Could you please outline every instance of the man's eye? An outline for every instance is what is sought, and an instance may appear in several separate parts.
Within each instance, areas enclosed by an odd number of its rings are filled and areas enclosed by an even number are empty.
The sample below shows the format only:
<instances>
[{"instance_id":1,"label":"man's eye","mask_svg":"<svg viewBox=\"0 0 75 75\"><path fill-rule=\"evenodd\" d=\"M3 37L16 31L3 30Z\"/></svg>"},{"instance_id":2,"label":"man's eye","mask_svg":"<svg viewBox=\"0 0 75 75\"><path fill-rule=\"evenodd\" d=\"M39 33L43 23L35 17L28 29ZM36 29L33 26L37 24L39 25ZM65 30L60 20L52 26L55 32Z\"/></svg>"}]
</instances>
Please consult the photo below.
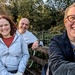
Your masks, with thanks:
<instances>
[{"instance_id":1,"label":"man's eye","mask_svg":"<svg viewBox=\"0 0 75 75\"><path fill-rule=\"evenodd\" d=\"M1 28L3 25L0 25Z\"/></svg>"},{"instance_id":2,"label":"man's eye","mask_svg":"<svg viewBox=\"0 0 75 75\"><path fill-rule=\"evenodd\" d=\"M21 23L21 25L24 25L24 23Z\"/></svg>"},{"instance_id":3,"label":"man's eye","mask_svg":"<svg viewBox=\"0 0 75 75\"><path fill-rule=\"evenodd\" d=\"M28 24L25 25L28 26Z\"/></svg>"}]
</instances>

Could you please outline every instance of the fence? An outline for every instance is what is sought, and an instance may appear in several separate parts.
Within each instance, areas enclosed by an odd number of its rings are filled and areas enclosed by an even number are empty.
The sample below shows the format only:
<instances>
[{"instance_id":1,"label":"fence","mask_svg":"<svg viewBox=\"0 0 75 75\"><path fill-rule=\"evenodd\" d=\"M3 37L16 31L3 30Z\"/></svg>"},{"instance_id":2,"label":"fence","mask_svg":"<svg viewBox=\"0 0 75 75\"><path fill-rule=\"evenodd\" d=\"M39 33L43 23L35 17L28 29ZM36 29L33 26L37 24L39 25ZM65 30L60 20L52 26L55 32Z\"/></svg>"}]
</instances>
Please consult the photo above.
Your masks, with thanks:
<instances>
[{"instance_id":1,"label":"fence","mask_svg":"<svg viewBox=\"0 0 75 75\"><path fill-rule=\"evenodd\" d=\"M41 75L42 67L43 66L48 62L48 47L44 46L41 46L39 47L33 51L39 52L45 54L42 56L47 56L45 58L36 56L35 54L35 56L31 54L30 55L30 60L34 62L34 63L31 64L31 63L28 64L25 72L26 75ZM33 66L34 66L34 67L33 68Z\"/></svg>"},{"instance_id":2,"label":"fence","mask_svg":"<svg viewBox=\"0 0 75 75\"><path fill-rule=\"evenodd\" d=\"M51 38L55 36L56 35L58 35L62 33L59 31L54 32L44 31L35 32L37 31L34 32L33 30L33 34L37 36L36 37L40 40L43 41L44 45L45 46L49 46L49 45Z\"/></svg>"},{"instance_id":3,"label":"fence","mask_svg":"<svg viewBox=\"0 0 75 75\"><path fill-rule=\"evenodd\" d=\"M59 32L55 32L51 33L53 32L42 31L40 32L36 33L38 32L33 32L36 36L36 38L37 36L39 40L43 41L44 45L44 46L39 47L36 49L35 50L29 49L30 54L30 58L29 63L27 66L25 74L28 75L41 75L42 67L43 65L44 67L44 63L45 65L48 61L48 48L50 41L50 40L53 36L58 35L61 33ZM39 35L39 36L38 37L38 35Z\"/></svg>"}]
</instances>

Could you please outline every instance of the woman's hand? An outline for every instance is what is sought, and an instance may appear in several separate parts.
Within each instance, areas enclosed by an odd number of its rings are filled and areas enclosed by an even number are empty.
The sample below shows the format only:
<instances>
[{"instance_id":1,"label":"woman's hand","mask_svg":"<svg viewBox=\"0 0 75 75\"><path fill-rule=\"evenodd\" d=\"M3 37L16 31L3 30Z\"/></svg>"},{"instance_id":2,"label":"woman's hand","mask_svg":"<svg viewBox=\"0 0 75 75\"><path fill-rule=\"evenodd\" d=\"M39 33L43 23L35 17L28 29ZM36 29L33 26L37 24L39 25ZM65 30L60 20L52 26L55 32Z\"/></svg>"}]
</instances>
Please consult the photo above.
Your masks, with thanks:
<instances>
[{"instance_id":1,"label":"woman's hand","mask_svg":"<svg viewBox=\"0 0 75 75\"><path fill-rule=\"evenodd\" d=\"M23 73L18 72L14 75L23 75Z\"/></svg>"}]
</instances>

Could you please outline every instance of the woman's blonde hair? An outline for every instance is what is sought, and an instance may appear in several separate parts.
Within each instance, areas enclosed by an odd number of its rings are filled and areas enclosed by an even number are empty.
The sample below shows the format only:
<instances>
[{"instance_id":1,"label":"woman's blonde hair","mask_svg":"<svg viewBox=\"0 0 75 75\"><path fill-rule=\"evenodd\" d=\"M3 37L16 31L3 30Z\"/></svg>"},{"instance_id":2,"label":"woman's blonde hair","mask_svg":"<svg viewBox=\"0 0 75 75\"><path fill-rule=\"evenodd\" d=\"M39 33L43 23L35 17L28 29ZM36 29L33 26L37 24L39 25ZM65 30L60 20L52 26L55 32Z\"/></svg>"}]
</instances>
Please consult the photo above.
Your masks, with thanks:
<instances>
[{"instance_id":1,"label":"woman's blonde hair","mask_svg":"<svg viewBox=\"0 0 75 75\"><path fill-rule=\"evenodd\" d=\"M73 3L73 4L66 8L64 18L68 17L67 16L67 14L70 8L75 7L75 3Z\"/></svg>"}]
</instances>

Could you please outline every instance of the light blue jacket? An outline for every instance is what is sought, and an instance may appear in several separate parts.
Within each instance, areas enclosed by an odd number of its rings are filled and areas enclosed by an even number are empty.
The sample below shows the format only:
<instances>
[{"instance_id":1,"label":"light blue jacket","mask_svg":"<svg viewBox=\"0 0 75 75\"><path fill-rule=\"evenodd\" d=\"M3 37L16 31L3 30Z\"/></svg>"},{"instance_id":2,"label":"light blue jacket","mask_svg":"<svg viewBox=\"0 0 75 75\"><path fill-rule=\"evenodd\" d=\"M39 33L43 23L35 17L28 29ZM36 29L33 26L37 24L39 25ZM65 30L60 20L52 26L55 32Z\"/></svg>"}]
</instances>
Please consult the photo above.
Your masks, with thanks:
<instances>
[{"instance_id":1,"label":"light blue jacket","mask_svg":"<svg viewBox=\"0 0 75 75\"><path fill-rule=\"evenodd\" d=\"M8 72L9 71L17 70L18 68L18 72L22 72L23 73L25 71L26 65L28 61L29 57L29 54L27 45L21 35L18 35L16 34L12 43L9 48L7 47L1 38L0 39L0 75L15 75Z\"/></svg>"}]
</instances>

